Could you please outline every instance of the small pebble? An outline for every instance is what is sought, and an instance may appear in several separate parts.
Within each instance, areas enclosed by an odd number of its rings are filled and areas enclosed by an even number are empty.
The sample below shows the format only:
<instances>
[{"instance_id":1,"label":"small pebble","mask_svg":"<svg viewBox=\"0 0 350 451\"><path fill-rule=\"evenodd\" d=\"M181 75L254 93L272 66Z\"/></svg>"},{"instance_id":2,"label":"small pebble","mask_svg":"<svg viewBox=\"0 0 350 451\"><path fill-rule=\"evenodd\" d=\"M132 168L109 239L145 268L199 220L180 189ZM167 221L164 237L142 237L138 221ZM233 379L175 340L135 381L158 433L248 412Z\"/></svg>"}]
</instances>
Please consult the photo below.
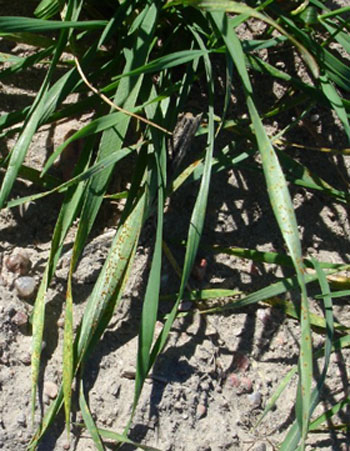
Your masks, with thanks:
<instances>
[{"instance_id":1,"label":"small pebble","mask_svg":"<svg viewBox=\"0 0 350 451\"><path fill-rule=\"evenodd\" d=\"M267 447L266 449L266 444L262 442L258 444L254 447L253 451L266 451Z\"/></svg>"},{"instance_id":2,"label":"small pebble","mask_svg":"<svg viewBox=\"0 0 350 451\"><path fill-rule=\"evenodd\" d=\"M31 354L28 352L26 352L22 354L19 358L20 361L25 365L30 365L31 363Z\"/></svg>"},{"instance_id":3,"label":"small pebble","mask_svg":"<svg viewBox=\"0 0 350 451\"><path fill-rule=\"evenodd\" d=\"M19 414L16 419L17 424L21 426L26 427L27 423L26 422L26 417L24 413L23 412Z\"/></svg>"},{"instance_id":4,"label":"small pebble","mask_svg":"<svg viewBox=\"0 0 350 451\"><path fill-rule=\"evenodd\" d=\"M310 116L310 120L312 123L316 123L320 118L321 117L317 114L313 114Z\"/></svg>"},{"instance_id":5,"label":"small pebble","mask_svg":"<svg viewBox=\"0 0 350 451\"><path fill-rule=\"evenodd\" d=\"M58 385L51 381L46 381L44 384L44 394L48 396L48 398L53 399L54 399L57 397L58 393Z\"/></svg>"},{"instance_id":6,"label":"small pebble","mask_svg":"<svg viewBox=\"0 0 350 451\"><path fill-rule=\"evenodd\" d=\"M114 421L114 417L109 417L107 418L105 423L107 427L111 427L112 426Z\"/></svg>"},{"instance_id":7,"label":"small pebble","mask_svg":"<svg viewBox=\"0 0 350 451\"><path fill-rule=\"evenodd\" d=\"M234 373L231 373L227 378L227 382L231 387L235 388L238 395L245 393L250 393L252 390L253 384L251 379L247 377L241 377Z\"/></svg>"},{"instance_id":8,"label":"small pebble","mask_svg":"<svg viewBox=\"0 0 350 451\"><path fill-rule=\"evenodd\" d=\"M15 250L10 256L6 258L5 263L6 266L9 271L19 274L23 276L29 272L31 266L31 262L28 255L26 251L22 250Z\"/></svg>"},{"instance_id":9,"label":"small pebble","mask_svg":"<svg viewBox=\"0 0 350 451\"><path fill-rule=\"evenodd\" d=\"M181 412L183 410L183 406L181 402L179 401L178 401L174 403L174 408L179 411Z\"/></svg>"},{"instance_id":10,"label":"small pebble","mask_svg":"<svg viewBox=\"0 0 350 451\"><path fill-rule=\"evenodd\" d=\"M29 298L33 296L36 290L36 282L34 278L29 276L22 276L24 277L20 277L15 280L15 287L17 291L18 296L22 298Z\"/></svg>"},{"instance_id":11,"label":"small pebble","mask_svg":"<svg viewBox=\"0 0 350 451\"><path fill-rule=\"evenodd\" d=\"M238 375L234 373L231 373L227 378L227 383L231 386L235 388L238 388L240 384L240 379Z\"/></svg>"},{"instance_id":12,"label":"small pebble","mask_svg":"<svg viewBox=\"0 0 350 451\"><path fill-rule=\"evenodd\" d=\"M255 407L259 407L262 401L262 396L260 392L257 391L252 393L247 396L248 401L255 409Z\"/></svg>"},{"instance_id":13,"label":"small pebble","mask_svg":"<svg viewBox=\"0 0 350 451\"><path fill-rule=\"evenodd\" d=\"M14 324L19 327L26 325L28 321L28 316L26 313L19 311L12 317L11 322Z\"/></svg>"},{"instance_id":14,"label":"small pebble","mask_svg":"<svg viewBox=\"0 0 350 451\"><path fill-rule=\"evenodd\" d=\"M61 317L61 319L60 317L57 321L57 326L60 328L64 328L65 320L65 319Z\"/></svg>"},{"instance_id":15,"label":"small pebble","mask_svg":"<svg viewBox=\"0 0 350 451\"><path fill-rule=\"evenodd\" d=\"M242 393L250 393L252 390L253 384L250 378L246 377L242 377L240 381L240 386Z\"/></svg>"},{"instance_id":16,"label":"small pebble","mask_svg":"<svg viewBox=\"0 0 350 451\"><path fill-rule=\"evenodd\" d=\"M196 410L196 418L199 419L200 419L206 416L207 410L206 406L203 404L198 404Z\"/></svg>"},{"instance_id":17,"label":"small pebble","mask_svg":"<svg viewBox=\"0 0 350 451\"><path fill-rule=\"evenodd\" d=\"M120 393L120 389L121 387L119 383L112 386L112 388L111 392L114 397L118 397L119 393Z\"/></svg>"},{"instance_id":18,"label":"small pebble","mask_svg":"<svg viewBox=\"0 0 350 451\"><path fill-rule=\"evenodd\" d=\"M250 362L247 356L243 354L237 352L234 358L234 365L239 371L243 372L247 370L248 370L249 366L250 366Z\"/></svg>"}]
</instances>

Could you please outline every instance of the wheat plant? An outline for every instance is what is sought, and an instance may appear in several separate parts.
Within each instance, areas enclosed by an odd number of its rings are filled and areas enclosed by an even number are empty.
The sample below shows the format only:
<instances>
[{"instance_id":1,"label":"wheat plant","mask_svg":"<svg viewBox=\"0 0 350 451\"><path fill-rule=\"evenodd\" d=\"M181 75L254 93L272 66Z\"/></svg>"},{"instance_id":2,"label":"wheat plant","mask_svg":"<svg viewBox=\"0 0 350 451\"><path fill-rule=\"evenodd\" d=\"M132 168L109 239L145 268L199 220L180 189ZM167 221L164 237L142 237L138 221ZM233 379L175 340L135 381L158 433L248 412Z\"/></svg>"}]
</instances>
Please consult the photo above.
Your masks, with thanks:
<instances>
[{"instance_id":1,"label":"wheat plant","mask_svg":"<svg viewBox=\"0 0 350 451\"><path fill-rule=\"evenodd\" d=\"M32 323L32 410L35 414L47 295L68 233L74 225L75 237L67 283L61 387L57 398L45 413L28 448L35 449L60 410L64 409L68 437L70 432L73 381L79 380L79 404L85 425L98 449L104 449L103 438L129 443L128 432L146 378L165 346L182 299L230 298L234 291L211 288L201 291L189 291L188 282L200 248L212 175L222 171L253 169L264 175L266 193L286 248L285 254L216 245L205 250L214 254L225 253L247 259L293 268L294 276L277 280L264 288L241 295L239 299L201 311L202 315L225 312L262 302L281 308L299 321L301 330L299 363L286 377L266 407L263 416L267 415L293 374L297 373L299 382L295 400L295 420L281 444L281 450L304 449L308 433L324 423L341 408L340 404L316 418L312 415L318 403L332 352L350 345L348 330L333 321L332 301L337 295L330 287L329 276L348 269L348 265L310 259L303 253L290 187L296 185L310 192L321 191L325 202L348 204L348 192L332 186L287 149L296 148L286 137L314 107L327 108L341 125L345 138L350 139L349 112L350 69L343 57L350 54L349 25L346 19L350 6L329 10L323 2L314 0L284 2L276 0L240 2L219 0L184 0L168 1L132 0L117 1L103 0L41 0L31 17L0 16L0 37L36 48L28 57L1 53L0 60L7 65L0 73L0 80L29 70L39 64L45 68L46 75L32 105L0 116L1 139L17 132L16 144L2 160L1 208L10 208L60 193L61 205L52 237L51 248L34 305ZM103 431L96 426L84 395L84 365L106 328L116 308L120 304L144 224L152 214L155 219L155 233L147 284L142 304L134 397L130 421L121 434ZM113 193L115 198L125 198L125 203L108 256L87 302L78 331L74 333L74 294L72 278L104 199L113 197L107 190L120 163L132 155L133 165L128 191ZM180 278L172 309L164 319L159 314L160 286L162 274L162 258L171 254L163 232L167 200L191 183L196 197L187 228L184 259L180 264ZM40 172L26 166L24 162L30 144L42 126L81 115L88 111L94 112L90 122L70 136L54 151ZM203 143L202 152L191 157L185 144L176 145L174 131L180 115L187 111L199 83L204 94L199 119L191 132L183 131L182 138ZM83 139L83 150L68 181L50 176L50 167L68 145ZM272 106L262 109L256 102L255 80L263 76L286 85L285 95ZM325 318L310 314L308 284L319 282L319 301L324 304ZM37 192L24 198L12 198L11 193L18 176L32 182ZM283 69L265 57L267 52L290 52L296 57L289 68ZM213 60L220 63L224 80L224 102L219 107L216 102L217 88ZM240 108L249 114L243 119L232 114L232 82L244 101ZM290 112L290 123L271 134L264 123ZM324 351L315 353L312 346L312 331L315 326L325 334ZM313 383L313 362L322 355L324 359L323 373L317 383ZM335 153L343 159L350 153L348 148L324 147L315 146L314 151ZM259 23L253 39L243 37L240 31L246 23L252 29ZM282 295L297 289L299 302L285 301ZM68 106L65 101L72 92L80 95L75 103ZM164 325L155 340L155 324L159 318ZM303 77L295 68L303 68ZM299 117L291 118L296 109Z\"/></svg>"}]
</instances>

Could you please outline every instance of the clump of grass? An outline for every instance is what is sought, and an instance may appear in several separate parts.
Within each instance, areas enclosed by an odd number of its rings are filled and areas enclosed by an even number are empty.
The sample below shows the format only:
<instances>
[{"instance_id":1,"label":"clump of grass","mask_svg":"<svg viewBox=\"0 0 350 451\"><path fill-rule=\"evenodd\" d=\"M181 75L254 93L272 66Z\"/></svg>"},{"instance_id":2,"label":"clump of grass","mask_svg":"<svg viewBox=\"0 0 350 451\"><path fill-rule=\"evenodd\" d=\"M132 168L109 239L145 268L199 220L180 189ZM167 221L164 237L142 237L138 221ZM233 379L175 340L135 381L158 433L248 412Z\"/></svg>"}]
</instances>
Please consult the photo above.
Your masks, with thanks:
<instances>
[{"instance_id":1,"label":"clump of grass","mask_svg":"<svg viewBox=\"0 0 350 451\"><path fill-rule=\"evenodd\" d=\"M350 8L330 10L317 0L284 4L278 1L252 2L201 0L100 2L72 0L43 0L38 4L33 17L0 17L0 32L3 38L34 45L38 49L29 56L0 55L10 65L0 73L1 80L42 63L48 70L32 106L0 116L0 132L3 137L17 129L18 138L8 157L2 159L3 177L0 194L1 208L12 207L61 192L62 204L53 234L51 249L36 299L33 314L32 385L32 407L34 416L45 316L45 301L68 231L78 222L67 283L61 391L46 413L30 445L34 450L63 405L69 434L73 379L80 377L79 401L84 421L98 449L103 449L103 437L128 443L127 434L145 379L165 345L181 300L187 297L194 299L223 297L223 290L210 289L205 292L187 292L187 284L200 246L212 174L237 168L244 161L265 176L267 195L287 250L286 254L262 253L252 249L214 247L213 252L229 253L256 261L294 267L295 276L274 283L221 307L215 307L201 314L239 308L263 301L273 303L277 296L297 288L300 301L297 306L280 300L287 312L300 321L301 331L299 364L286 378L265 410L267 414L294 372L298 372L299 382L295 405L296 419L281 445L283 450L303 449L309 432L339 410L340 404L316 419L312 418L326 376L331 352L349 345L347 330L333 321L331 291L326 276L344 270L348 266L304 259L289 184L321 192L327 202L348 203L348 193L328 183L285 150L296 145L285 137L312 108L320 107L335 113L348 140L350 136L348 99L350 71L340 53L350 54L349 26L343 16ZM143 226L152 213L156 218L155 239L140 323L135 391L130 421L121 435L97 429L90 412L83 391L84 364L99 340L122 297ZM109 254L89 299L77 335L73 331L74 299L72 277L107 192L114 169L129 155L135 155L130 189L125 193L116 193L115 197L126 197L126 203ZM188 183L195 183L196 198L188 226L185 255L173 307L164 321L160 335L154 340L159 300L163 250L167 248L163 231L165 201ZM204 83L207 104L199 112L203 114L198 133L206 137L205 150L196 160L172 172L169 147L178 116L185 111L199 79ZM25 156L37 130L60 119L81 115L90 110L96 112L90 122L56 149L40 173L24 165ZM48 172L54 161L67 146L78 139L84 139L84 147L70 180L61 181L51 177ZM257 108L254 80L263 76L285 84L287 88L283 97L267 110ZM313 385L312 365L317 356L312 349L312 329L315 325L325 330L324 367L321 378ZM297 68L283 70L261 55L266 50L294 52L307 77L298 76ZM213 69L214 56L225 66L226 88L222 110L217 112L215 75ZM325 318L310 315L307 285L316 279L319 283ZM39 188L37 194L24 198L8 200L14 184L19 176L27 178ZM232 79L243 96L250 120L243 120L230 114ZM267 132L263 122L272 118L277 120L293 109L300 114L272 137ZM251 40L239 38L239 27L253 19L266 25L260 35ZM350 150L323 146L314 149L346 155ZM236 146L221 146L218 136L224 132ZM71 93L80 93L79 101L67 107L64 102ZM335 330L344 336L334 341ZM58 67L66 69L59 77ZM239 145L244 138L245 148Z\"/></svg>"}]
</instances>

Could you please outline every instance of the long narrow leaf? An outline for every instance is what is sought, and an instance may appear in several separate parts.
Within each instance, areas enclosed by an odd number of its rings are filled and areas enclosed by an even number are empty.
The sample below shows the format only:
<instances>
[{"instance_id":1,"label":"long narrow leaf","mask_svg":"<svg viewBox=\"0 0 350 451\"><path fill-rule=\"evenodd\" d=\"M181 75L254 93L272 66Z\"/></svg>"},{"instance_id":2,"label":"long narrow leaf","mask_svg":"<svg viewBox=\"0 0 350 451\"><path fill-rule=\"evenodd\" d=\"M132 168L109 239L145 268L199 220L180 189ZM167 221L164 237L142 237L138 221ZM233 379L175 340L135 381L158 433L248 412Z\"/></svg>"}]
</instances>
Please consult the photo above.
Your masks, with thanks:
<instances>
[{"instance_id":1,"label":"long narrow leaf","mask_svg":"<svg viewBox=\"0 0 350 451\"><path fill-rule=\"evenodd\" d=\"M59 21L47 20L17 16L2 16L0 19L0 32L41 32L57 30L65 30L71 28L85 30L100 28L107 25L107 21L98 20L94 21Z\"/></svg>"},{"instance_id":2,"label":"long narrow leaf","mask_svg":"<svg viewBox=\"0 0 350 451\"><path fill-rule=\"evenodd\" d=\"M66 298L65 315L63 350L63 386L64 402L67 437L70 442L70 416L71 406L72 384L74 373L74 351L73 353L74 335L73 310L72 279L72 266L71 264L68 278ZM79 390L83 390L82 386Z\"/></svg>"},{"instance_id":3,"label":"long narrow leaf","mask_svg":"<svg viewBox=\"0 0 350 451\"><path fill-rule=\"evenodd\" d=\"M135 410L143 385L148 373L150 365L150 352L153 340L158 311L159 296L161 276L162 255L163 224L166 178L166 156L165 137L161 138L157 130L152 129L152 140L154 149L153 153L154 157L154 164L156 175L156 184L154 197L151 192L151 199L156 196L158 205L157 212L157 221L156 238L150 271L143 305L140 330L139 335L139 341L137 361L137 365L133 411ZM149 117L160 116L160 108L156 109L153 105L145 109Z\"/></svg>"},{"instance_id":4,"label":"long narrow leaf","mask_svg":"<svg viewBox=\"0 0 350 451\"><path fill-rule=\"evenodd\" d=\"M317 261L313 259L313 262L324 298L324 299L326 330L327 334L324 349L324 366L322 372L317 381L317 384L312 393L310 405L310 417L316 407L320 397L321 390L324 384L329 364L332 348L332 344L334 333L334 323L332 311L332 300L331 300L329 287L325 275ZM294 422L281 446L282 451L295 449L300 439L300 430Z\"/></svg>"},{"instance_id":5,"label":"long narrow leaf","mask_svg":"<svg viewBox=\"0 0 350 451\"><path fill-rule=\"evenodd\" d=\"M76 253L78 259L87 236L90 231L102 202L112 173L113 167L111 167L91 179L87 192L77 234L77 242L80 243ZM133 41L133 53L125 49L126 63L124 70L125 73L147 61L148 54L143 51L144 46L147 46L151 42L154 31L154 25L157 12L155 5L146 8L148 12L140 26L139 33L136 33ZM101 139L97 161L101 160L117 150L121 148L124 139L125 139L131 117L123 115L120 122L112 129L104 132ZM125 78L120 81L114 99L114 103L119 104L124 101L123 108L129 111L135 106L143 78L141 75L139 78Z\"/></svg>"},{"instance_id":6,"label":"long narrow leaf","mask_svg":"<svg viewBox=\"0 0 350 451\"><path fill-rule=\"evenodd\" d=\"M105 447L100 437L99 431L96 426L94 421L85 398L83 381L81 380L80 384L79 393L79 403L83 419L86 426L94 442L95 446L98 451L104 451Z\"/></svg>"},{"instance_id":7,"label":"long narrow leaf","mask_svg":"<svg viewBox=\"0 0 350 451\"><path fill-rule=\"evenodd\" d=\"M165 345L172 325L176 317L177 311L185 290L186 285L195 260L204 224L205 215L208 197L214 144L214 108L213 104L214 90L211 64L208 55L204 55L204 61L209 92L208 130L207 147L203 173L198 195L195 204L192 214L189 229L184 263L179 292L176 302L169 315L160 334L153 347L150 362L152 364ZM205 47L199 35L193 29L191 30L197 41L200 47Z\"/></svg>"},{"instance_id":8,"label":"long narrow leaf","mask_svg":"<svg viewBox=\"0 0 350 451\"><path fill-rule=\"evenodd\" d=\"M341 98L332 84L325 73L321 73L320 79L322 90L325 95L329 101L332 107L337 114L342 123L347 136L350 142L350 126L346 110L343 103Z\"/></svg>"},{"instance_id":9,"label":"long narrow leaf","mask_svg":"<svg viewBox=\"0 0 350 451\"><path fill-rule=\"evenodd\" d=\"M63 244L62 235L65 236L73 218L75 213L75 208L66 215L67 211L63 208L55 229L56 234L54 238L49 260L38 293L35 303L33 318L32 373L32 416L34 421L35 404L36 398L36 389L39 373L44 323L46 292L57 262L60 250ZM67 41L68 36L68 32L63 30L60 35L52 64L42 86L37 100L31 109L34 113L29 112L30 116L24 131L20 137L12 153L9 165L10 169L6 173L0 193L0 206L3 204L11 188L24 157L30 141L38 125L43 112L44 105L47 94L49 83L53 73L53 69L61 54ZM68 6L66 18L69 18L73 13L74 5L71 1ZM66 227L61 227L64 220ZM15 161L17 156L20 161Z\"/></svg>"},{"instance_id":10,"label":"long narrow leaf","mask_svg":"<svg viewBox=\"0 0 350 451\"><path fill-rule=\"evenodd\" d=\"M78 361L82 361L93 337L94 332L96 331L103 316L110 303L115 301L120 294L120 288L124 284L123 277L128 266L129 262L133 255L143 221L146 196L142 194L128 217L119 229L113 242L108 256L92 292L85 310L79 335L77 346Z\"/></svg>"},{"instance_id":11,"label":"long narrow leaf","mask_svg":"<svg viewBox=\"0 0 350 451\"><path fill-rule=\"evenodd\" d=\"M312 374L312 357L311 334L307 296L302 258L301 247L293 205L290 197L285 178L275 152L267 135L257 111L252 96L252 87L248 76L240 43L234 31L227 27L227 17L221 13L211 13L212 18L224 41L238 70L243 74L242 79L247 100L247 104L258 144L271 205L283 237L288 248L296 270L298 281L301 291L301 335L300 374L296 410L301 431L302 441L304 441L308 430L310 405Z\"/></svg>"}]
</instances>

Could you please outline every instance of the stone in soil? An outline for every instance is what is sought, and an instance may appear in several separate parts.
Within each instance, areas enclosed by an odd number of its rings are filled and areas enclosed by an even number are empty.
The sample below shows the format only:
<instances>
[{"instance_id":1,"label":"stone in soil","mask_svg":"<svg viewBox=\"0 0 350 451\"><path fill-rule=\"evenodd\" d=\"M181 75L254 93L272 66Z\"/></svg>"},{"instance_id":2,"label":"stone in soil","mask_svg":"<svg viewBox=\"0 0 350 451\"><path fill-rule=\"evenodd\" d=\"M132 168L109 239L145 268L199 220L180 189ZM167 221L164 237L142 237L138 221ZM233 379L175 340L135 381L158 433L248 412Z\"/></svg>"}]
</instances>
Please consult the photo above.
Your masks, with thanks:
<instances>
[{"instance_id":1,"label":"stone in soil","mask_svg":"<svg viewBox=\"0 0 350 451\"><path fill-rule=\"evenodd\" d=\"M35 294L36 288L36 282L34 278L29 276L21 276L23 277L18 277L15 281L15 286L18 296L25 299L30 298Z\"/></svg>"}]
</instances>

